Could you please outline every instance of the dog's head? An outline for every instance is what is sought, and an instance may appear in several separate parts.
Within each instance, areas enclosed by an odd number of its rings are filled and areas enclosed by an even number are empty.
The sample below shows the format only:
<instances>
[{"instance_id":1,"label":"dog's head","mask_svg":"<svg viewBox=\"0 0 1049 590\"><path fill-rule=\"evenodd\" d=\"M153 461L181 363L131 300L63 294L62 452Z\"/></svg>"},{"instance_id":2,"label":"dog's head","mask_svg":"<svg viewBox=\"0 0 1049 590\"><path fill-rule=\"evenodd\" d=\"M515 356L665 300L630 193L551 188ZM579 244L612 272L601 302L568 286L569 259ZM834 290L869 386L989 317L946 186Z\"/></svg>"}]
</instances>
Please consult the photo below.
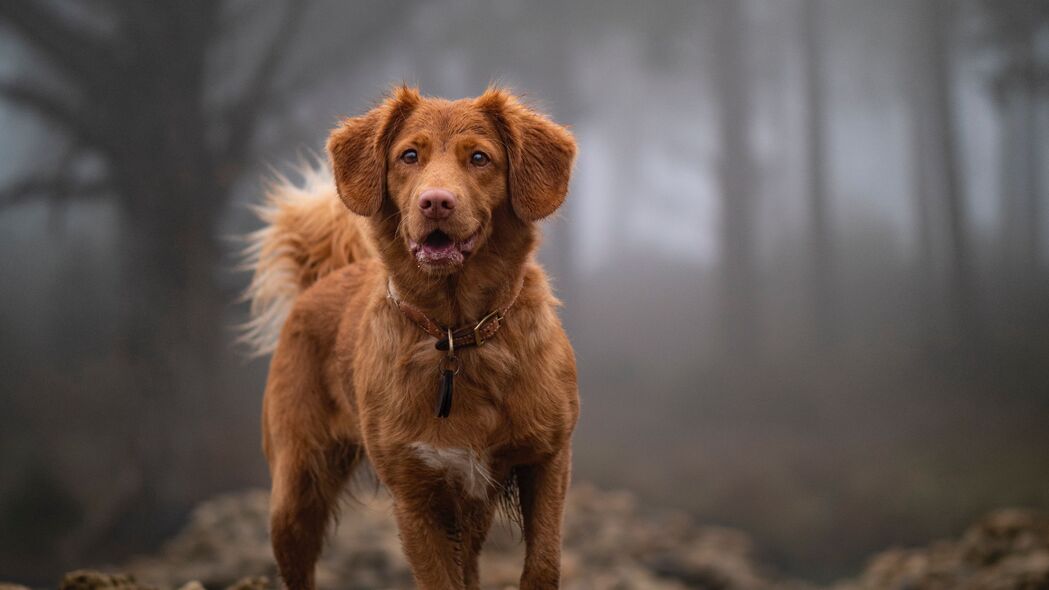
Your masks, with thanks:
<instances>
[{"instance_id":1,"label":"dog's head","mask_svg":"<svg viewBox=\"0 0 1049 590\"><path fill-rule=\"evenodd\" d=\"M490 89L478 98L452 101L421 96L415 88L399 87L383 103L363 116L347 119L331 134L327 145L340 198L352 212L365 216L375 216L394 230L381 238L396 247L401 245L420 268L432 275L446 275L460 270L467 260L499 235L503 221L530 223L552 214L565 199L576 148L571 133L524 105L505 90Z\"/></svg>"}]
</instances>

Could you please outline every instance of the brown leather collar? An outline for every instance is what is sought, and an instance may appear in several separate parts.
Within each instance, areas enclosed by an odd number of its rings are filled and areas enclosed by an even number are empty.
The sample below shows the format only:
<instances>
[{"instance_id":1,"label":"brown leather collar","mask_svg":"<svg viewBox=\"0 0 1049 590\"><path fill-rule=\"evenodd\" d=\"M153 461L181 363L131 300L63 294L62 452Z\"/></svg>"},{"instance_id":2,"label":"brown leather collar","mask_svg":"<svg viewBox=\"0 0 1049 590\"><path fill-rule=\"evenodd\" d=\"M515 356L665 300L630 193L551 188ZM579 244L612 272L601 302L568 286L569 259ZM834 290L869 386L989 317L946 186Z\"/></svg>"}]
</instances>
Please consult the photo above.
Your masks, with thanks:
<instances>
[{"instance_id":1,"label":"brown leather collar","mask_svg":"<svg viewBox=\"0 0 1049 590\"><path fill-rule=\"evenodd\" d=\"M520 286L508 305L490 312L474 325L468 325L454 330L442 326L416 307L405 301L398 299L393 293L389 280L387 286L387 296L401 312L404 316L410 320L426 333L437 339L436 350L445 351L449 350L449 332L452 338L453 350L475 346L481 346L498 332L506 315L515 304L521 291Z\"/></svg>"}]
</instances>

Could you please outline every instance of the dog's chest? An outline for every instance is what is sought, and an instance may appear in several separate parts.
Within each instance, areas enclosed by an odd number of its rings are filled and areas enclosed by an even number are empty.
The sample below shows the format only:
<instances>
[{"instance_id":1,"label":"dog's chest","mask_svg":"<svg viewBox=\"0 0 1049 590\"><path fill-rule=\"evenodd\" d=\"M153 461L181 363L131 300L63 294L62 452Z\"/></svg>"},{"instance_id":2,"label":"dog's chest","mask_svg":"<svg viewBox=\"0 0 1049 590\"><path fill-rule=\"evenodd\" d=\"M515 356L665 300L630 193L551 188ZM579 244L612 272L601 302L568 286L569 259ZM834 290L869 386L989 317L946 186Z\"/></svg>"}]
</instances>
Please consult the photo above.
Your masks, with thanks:
<instances>
[{"instance_id":1,"label":"dog's chest","mask_svg":"<svg viewBox=\"0 0 1049 590\"><path fill-rule=\"evenodd\" d=\"M479 452L471 448L457 447L440 447L425 442L417 441L407 446L411 453L429 469L443 473L445 477L458 483L466 494L477 499L485 499L497 483L492 475L490 459L486 451Z\"/></svg>"},{"instance_id":2,"label":"dog's chest","mask_svg":"<svg viewBox=\"0 0 1049 590\"><path fill-rule=\"evenodd\" d=\"M503 343L494 342L456 352L455 358L450 360L448 352L436 350L432 341L427 340L400 350L387 368L404 398L416 401L427 413L436 406L439 393L445 386L445 370L454 369L449 379L452 399L450 417L465 413L480 412L487 414L493 411L505 410L503 402L506 396L513 394L519 379L518 361Z\"/></svg>"},{"instance_id":3,"label":"dog's chest","mask_svg":"<svg viewBox=\"0 0 1049 590\"><path fill-rule=\"evenodd\" d=\"M435 349L433 340L420 338L415 330L406 330L387 340L378 336L370 341L381 345L364 351L370 362L362 364L355 374L365 436L369 438L371 451L388 457L409 460L409 464L437 474L460 484L465 494L477 497L492 486L491 481L505 477L506 465L525 462L545 449L554 420L546 418L552 408L549 392L554 389L545 383L551 372L528 369L533 356L514 349L503 333L481 346L456 351L462 366L452 381L451 407L447 417L439 417L437 411L442 385L441 367L447 353ZM542 403L543 412L537 412L536 403Z\"/></svg>"},{"instance_id":4,"label":"dog's chest","mask_svg":"<svg viewBox=\"0 0 1049 590\"><path fill-rule=\"evenodd\" d=\"M392 388L388 393L401 401L395 404L382 404L390 411L382 419L383 426L373 431L384 447L457 485L465 495L484 500L498 484L501 463L494 451L503 447L514 435L511 407L505 403L506 397L514 394L515 373L509 370L504 348L490 343L479 349L472 349L460 354L461 370L452 380L451 410L446 417L439 417L436 411L442 384L439 368L443 353L432 350L432 342L428 348L417 347L401 358L402 362L389 366Z\"/></svg>"}]
</instances>

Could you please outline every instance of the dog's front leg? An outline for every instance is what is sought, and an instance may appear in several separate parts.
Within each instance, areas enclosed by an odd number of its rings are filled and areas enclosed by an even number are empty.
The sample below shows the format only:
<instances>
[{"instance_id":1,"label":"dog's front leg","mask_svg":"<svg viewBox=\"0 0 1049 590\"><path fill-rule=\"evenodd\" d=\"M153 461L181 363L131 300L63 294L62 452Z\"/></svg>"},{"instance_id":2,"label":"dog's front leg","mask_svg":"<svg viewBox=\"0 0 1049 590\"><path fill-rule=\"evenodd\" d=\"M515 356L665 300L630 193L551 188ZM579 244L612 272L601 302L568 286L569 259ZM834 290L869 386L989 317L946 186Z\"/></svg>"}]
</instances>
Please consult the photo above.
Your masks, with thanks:
<instances>
[{"instance_id":1,"label":"dog's front leg","mask_svg":"<svg viewBox=\"0 0 1049 590\"><path fill-rule=\"evenodd\" d=\"M388 485L395 501L395 512L403 547L419 588L423 590L459 590L464 589L462 543L462 534L455 504L449 495L447 486L436 481L417 481Z\"/></svg>"},{"instance_id":2,"label":"dog's front leg","mask_svg":"<svg viewBox=\"0 0 1049 590\"><path fill-rule=\"evenodd\" d=\"M482 500L466 500L462 502L461 517L461 523L463 550L462 549L464 585L467 590L476 590L480 589L479 568L479 556L494 515L496 503L486 498Z\"/></svg>"},{"instance_id":3,"label":"dog's front leg","mask_svg":"<svg viewBox=\"0 0 1049 590\"><path fill-rule=\"evenodd\" d=\"M526 557L519 590L545 589L558 588L560 582L561 536L565 497L569 481L571 457L570 449L566 447L546 461L517 469L517 473L526 545Z\"/></svg>"}]
</instances>

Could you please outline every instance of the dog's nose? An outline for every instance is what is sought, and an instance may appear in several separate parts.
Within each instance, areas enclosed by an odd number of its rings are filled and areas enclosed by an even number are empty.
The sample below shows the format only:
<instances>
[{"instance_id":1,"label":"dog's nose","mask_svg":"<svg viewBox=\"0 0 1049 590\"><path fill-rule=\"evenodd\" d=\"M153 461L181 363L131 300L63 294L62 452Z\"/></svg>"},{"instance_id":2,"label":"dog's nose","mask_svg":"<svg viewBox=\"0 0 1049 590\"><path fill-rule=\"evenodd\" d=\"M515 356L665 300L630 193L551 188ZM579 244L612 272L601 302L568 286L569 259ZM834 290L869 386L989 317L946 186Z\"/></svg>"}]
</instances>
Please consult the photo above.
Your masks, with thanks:
<instances>
[{"instance_id":1,"label":"dog's nose","mask_svg":"<svg viewBox=\"0 0 1049 590\"><path fill-rule=\"evenodd\" d=\"M454 195L449 191L442 189L427 189L420 194L418 200L418 205L422 212L427 218L434 219L443 219L449 216L455 208L457 203Z\"/></svg>"}]
</instances>

